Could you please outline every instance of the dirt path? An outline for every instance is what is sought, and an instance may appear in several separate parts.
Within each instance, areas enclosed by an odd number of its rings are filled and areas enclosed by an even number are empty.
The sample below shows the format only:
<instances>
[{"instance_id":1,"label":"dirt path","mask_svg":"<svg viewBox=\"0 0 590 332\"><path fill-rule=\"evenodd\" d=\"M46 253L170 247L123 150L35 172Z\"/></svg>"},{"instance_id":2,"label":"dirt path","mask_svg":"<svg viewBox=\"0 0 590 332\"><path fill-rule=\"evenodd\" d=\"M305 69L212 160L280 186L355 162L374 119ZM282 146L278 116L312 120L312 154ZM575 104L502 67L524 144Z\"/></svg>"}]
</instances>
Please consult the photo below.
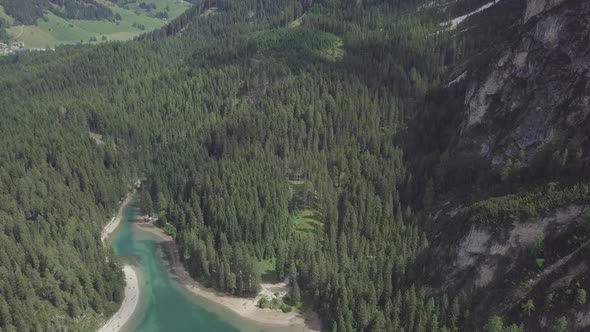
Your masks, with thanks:
<instances>
[{"instance_id":1,"label":"dirt path","mask_svg":"<svg viewBox=\"0 0 590 332\"><path fill-rule=\"evenodd\" d=\"M18 35L17 35L12 38L16 39L20 38L20 37L24 32L24 25L20 25L19 28L20 26L20 31Z\"/></svg>"}]
</instances>

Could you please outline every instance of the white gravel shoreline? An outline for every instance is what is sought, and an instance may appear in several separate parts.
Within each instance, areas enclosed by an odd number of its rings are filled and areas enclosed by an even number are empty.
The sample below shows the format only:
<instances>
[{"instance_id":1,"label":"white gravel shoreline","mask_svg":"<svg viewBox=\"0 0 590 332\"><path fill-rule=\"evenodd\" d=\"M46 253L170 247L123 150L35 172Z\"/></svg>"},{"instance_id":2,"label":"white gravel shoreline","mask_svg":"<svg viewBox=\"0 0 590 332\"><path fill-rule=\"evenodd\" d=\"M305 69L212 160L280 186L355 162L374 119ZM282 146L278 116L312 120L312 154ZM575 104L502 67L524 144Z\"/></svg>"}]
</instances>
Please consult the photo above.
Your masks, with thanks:
<instances>
[{"instance_id":1,"label":"white gravel shoreline","mask_svg":"<svg viewBox=\"0 0 590 332\"><path fill-rule=\"evenodd\" d=\"M139 283L137 274L131 265L126 264L123 268L123 271L125 275L125 282L124 299L119 309L102 327L98 329L98 332L116 332L120 331L133 315L139 303ZM131 201L135 193L135 189L133 192L128 193L126 198L122 203L117 213L103 229L101 233L101 239L104 245L107 245L107 240L109 235L116 230L124 218L124 213L126 208ZM138 188L138 182L134 187Z\"/></svg>"},{"instance_id":2,"label":"white gravel shoreline","mask_svg":"<svg viewBox=\"0 0 590 332\"><path fill-rule=\"evenodd\" d=\"M100 332L117 332L121 330L124 325L128 322L137 307L139 300L139 284L136 272L134 270L130 265L126 265L122 268L125 275L126 284L125 289L125 296L122 304L118 311L97 331Z\"/></svg>"}]
</instances>

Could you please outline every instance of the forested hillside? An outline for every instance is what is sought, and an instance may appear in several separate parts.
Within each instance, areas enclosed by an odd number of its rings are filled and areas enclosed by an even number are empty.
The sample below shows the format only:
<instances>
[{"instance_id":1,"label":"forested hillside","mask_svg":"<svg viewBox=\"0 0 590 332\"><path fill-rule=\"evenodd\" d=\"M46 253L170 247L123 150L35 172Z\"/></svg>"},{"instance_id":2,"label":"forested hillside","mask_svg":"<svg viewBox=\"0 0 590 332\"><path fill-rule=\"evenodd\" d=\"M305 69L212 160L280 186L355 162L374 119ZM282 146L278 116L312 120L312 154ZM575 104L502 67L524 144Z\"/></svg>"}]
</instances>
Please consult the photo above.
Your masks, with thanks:
<instances>
[{"instance_id":1,"label":"forested hillside","mask_svg":"<svg viewBox=\"0 0 590 332\"><path fill-rule=\"evenodd\" d=\"M99 20L102 19L114 19L113 13L107 6L94 0L29 0L25 1L19 0L2 0L0 3L8 14L14 17L17 22L21 24L35 24L36 20L44 16L44 11L49 11L63 18Z\"/></svg>"},{"instance_id":2,"label":"forested hillside","mask_svg":"<svg viewBox=\"0 0 590 332\"><path fill-rule=\"evenodd\" d=\"M6 29L9 25L8 24L4 18L0 18L0 42L7 42L9 38Z\"/></svg>"},{"instance_id":3,"label":"forested hillside","mask_svg":"<svg viewBox=\"0 0 590 332\"><path fill-rule=\"evenodd\" d=\"M200 2L163 28L126 43L115 42L81 48L61 48L41 54L20 54L0 59L0 147L0 226L3 245L0 249L0 329L24 331L96 325L99 314L108 315L121 299L121 274L117 262L101 246L98 230L129 185L141 174L149 179L141 203L177 241L182 259L191 275L206 285L241 297L255 294L261 278L260 261L274 262L277 278L290 277L289 305L300 306L302 302L317 311L327 331L441 331L482 329L492 312L469 313L474 305L461 293L438 287L443 277L431 275L441 267L435 259L442 242L434 217L447 201L474 203L470 195L482 199L470 209L473 222L494 224L503 214L516 214L509 198L484 200L563 180L569 186L581 181L586 164L560 168L549 176L524 168L507 173L470 149L457 149L457 129L462 121L466 82L447 83L466 70L484 76L486 63L518 35L517 23L525 7L523 1L505 2L492 8L479 24L463 32L445 28L439 23L482 5L480 1L446 4L445 10L416 0L317 1L307 0L226 0ZM587 186L570 194L540 195L556 206L587 200ZM514 315L507 318L510 332L522 330L524 319ZM487 327L494 332L502 321L494 317ZM538 201L535 195L521 198L523 202Z\"/></svg>"}]
</instances>

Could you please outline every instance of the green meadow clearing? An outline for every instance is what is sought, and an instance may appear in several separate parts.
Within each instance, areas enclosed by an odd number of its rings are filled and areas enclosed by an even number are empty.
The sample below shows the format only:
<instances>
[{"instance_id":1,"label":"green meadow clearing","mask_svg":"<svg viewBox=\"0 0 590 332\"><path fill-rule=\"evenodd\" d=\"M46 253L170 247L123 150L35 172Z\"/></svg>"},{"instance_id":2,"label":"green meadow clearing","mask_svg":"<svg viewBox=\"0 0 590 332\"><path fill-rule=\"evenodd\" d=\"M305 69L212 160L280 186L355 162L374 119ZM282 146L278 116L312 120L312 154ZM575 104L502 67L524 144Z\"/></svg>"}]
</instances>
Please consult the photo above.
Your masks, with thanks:
<instances>
[{"instance_id":1,"label":"green meadow clearing","mask_svg":"<svg viewBox=\"0 0 590 332\"><path fill-rule=\"evenodd\" d=\"M319 209L319 205L316 197L312 194L305 194L310 189L306 189L306 185L305 181L298 181L290 180L289 185L292 203L296 211L294 215L294 223L295 229L299 234L312 233L321 230L323 226L323 215Z\"/></svg>"},{"instance_id":2,"label":"green meadow clearing","mask_svg":"<svg viewBox=\"0 0 590 332\"><path fill-rule=\"evenodd\" d=\"M19 25L10 27L8 31L12 39L24 42L26 48L51 48L61 44L96 43L112 40L126 40L131 39L145 32L156 29L164 25L167 21L153 17L156 12L165 11L169 19L173 19L190 7L189 3L183 1L169 0L152 0L147 2L156 4L156 10L147 11L139 7L139 2L127 4L124 8L107 1L103 1L114 13L120 15L121 20L113 22L104 20L100 21L80 20L67 20L47 12L44 19L38 19L36 25ZM14 21L0 6L0 17L6 18L10 22Z\"/></svg>"}]
</instances>

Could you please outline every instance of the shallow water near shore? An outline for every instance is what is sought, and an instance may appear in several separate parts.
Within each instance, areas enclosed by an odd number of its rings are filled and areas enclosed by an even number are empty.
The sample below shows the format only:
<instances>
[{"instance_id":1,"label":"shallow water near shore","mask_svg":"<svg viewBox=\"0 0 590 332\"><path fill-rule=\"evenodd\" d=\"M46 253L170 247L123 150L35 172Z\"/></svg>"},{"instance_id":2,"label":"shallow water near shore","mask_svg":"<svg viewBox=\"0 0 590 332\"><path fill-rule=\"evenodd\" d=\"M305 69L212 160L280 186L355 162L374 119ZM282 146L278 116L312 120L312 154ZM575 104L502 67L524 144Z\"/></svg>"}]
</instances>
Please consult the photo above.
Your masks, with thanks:
<instances>
[{"instance_id":1,"label":"shallow water near shore","mask_svg":"<svg viewBox=\"0 0 590 332\"><path fill-rule=\"evenodd\" d=\"M136 199L125 209L125 218L112 238L112 244L117 255L134 265L135 269L138 273L140 285L140 301L138 309L130 321L124 327L123 331L217 331L221 332L232 331L270 331L275 329L262 327L242 320L229 313L225 313L223 309L199 300L185 292L181 286L171 277L165 264L157 253L157 241L152 235L138 230L134 227Z\"/></svg>"}]
</instances>

